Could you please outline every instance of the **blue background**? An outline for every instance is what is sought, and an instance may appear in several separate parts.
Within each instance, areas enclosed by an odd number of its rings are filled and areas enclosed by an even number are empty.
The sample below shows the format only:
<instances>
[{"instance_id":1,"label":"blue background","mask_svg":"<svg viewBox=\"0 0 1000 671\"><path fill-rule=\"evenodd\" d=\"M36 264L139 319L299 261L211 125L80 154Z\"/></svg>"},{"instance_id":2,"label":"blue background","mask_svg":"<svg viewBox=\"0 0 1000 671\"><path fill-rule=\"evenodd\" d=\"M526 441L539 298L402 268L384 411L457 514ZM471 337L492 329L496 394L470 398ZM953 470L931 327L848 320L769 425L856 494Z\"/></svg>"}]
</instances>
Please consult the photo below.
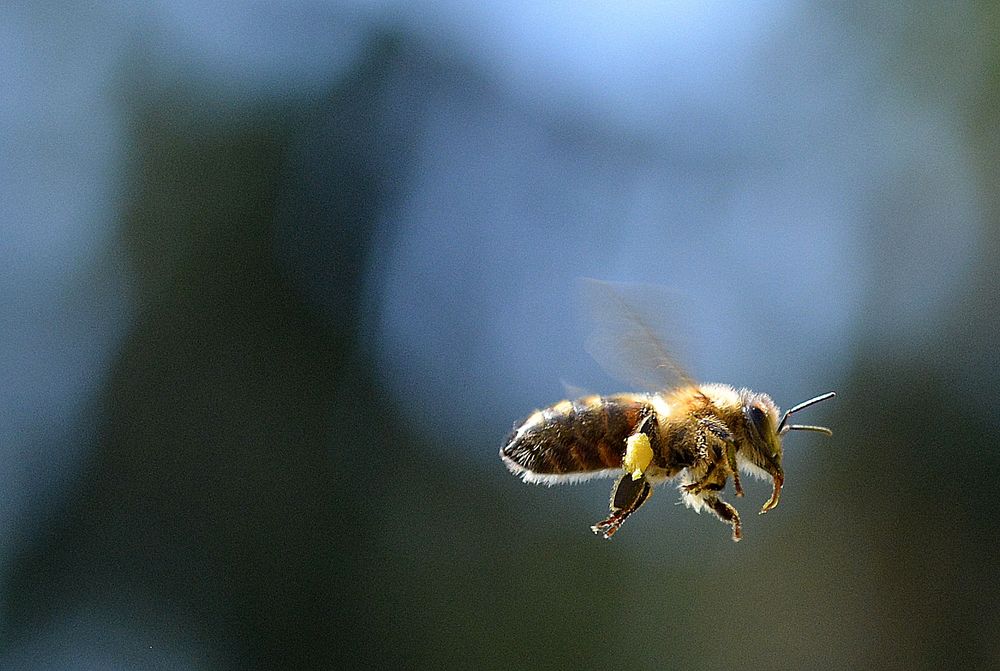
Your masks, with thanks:
<instances>
[{"instance_id":1,"label":"blue background","mask_svg":"<svg viewBox=\"0 0 1000 671\"><path fill-rule=\"evenodd\" d=\"M998 14L992 4L635 3L222 2L6 3L0 10L0 521L0 661L6 669L328 669L339 665L418 668L933 668L1000 664L996 523L998 323ZM835 436L791 435L786 442L787 490L777 511L756 517L769 487L753 483L743 501L745 541L735 546L719 521L675 506L674 490L665 488L608 544L586 528L603 515L609 482L550 489L525 485L505 471L496 452L513 422L579 388L609 393L623 388L585 353L589 319L579 297L579 276L657 285L634 296L695 377L765 390L783 407L832 388L840 395L801 419L834 427Z\"/></svg>"}]
</instances>

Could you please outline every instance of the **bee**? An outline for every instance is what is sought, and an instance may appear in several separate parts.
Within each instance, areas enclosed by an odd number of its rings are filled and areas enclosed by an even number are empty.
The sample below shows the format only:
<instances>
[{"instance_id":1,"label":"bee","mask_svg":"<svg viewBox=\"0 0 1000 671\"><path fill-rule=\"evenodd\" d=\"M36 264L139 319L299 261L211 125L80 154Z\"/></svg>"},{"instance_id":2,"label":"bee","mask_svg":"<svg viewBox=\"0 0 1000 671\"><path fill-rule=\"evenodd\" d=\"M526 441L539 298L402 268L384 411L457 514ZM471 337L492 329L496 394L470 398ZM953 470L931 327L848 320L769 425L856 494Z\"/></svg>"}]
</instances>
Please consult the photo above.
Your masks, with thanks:
<instances>
[{"instance_id":1,"label":"bee","mask_svg":"<svg viewBox=\"0 0 1000 671\"><path fill-rule=\"evenodd\" d=\"M783 414L767 394L721 384L696 384L680 370L658 337L613 285L589 280L588 288L612 300L625 337L622 342L638 343L653 371L672 371L671 376L659 379L679 382L658 392L584 396L574 401L564 400L534 413L516 427L499 452L508 469L528 483L569 483L604 477L618 477L611 491L609 516L591 527L594 532L609 540L635 511L649 499L655 486L677 479L682 501L697 512L707 509L731 527L734 542L742 538L740 513L719 495L732 477L735 496L744 496L740 471L773 481L772 493L759 512L765 513L777 507L785 479L782 467L782 439L790 430L809 431L832 435L827 427L788 423L793 414L836 395L831 391L793 406Z\"/></svg>"}]
</instances>

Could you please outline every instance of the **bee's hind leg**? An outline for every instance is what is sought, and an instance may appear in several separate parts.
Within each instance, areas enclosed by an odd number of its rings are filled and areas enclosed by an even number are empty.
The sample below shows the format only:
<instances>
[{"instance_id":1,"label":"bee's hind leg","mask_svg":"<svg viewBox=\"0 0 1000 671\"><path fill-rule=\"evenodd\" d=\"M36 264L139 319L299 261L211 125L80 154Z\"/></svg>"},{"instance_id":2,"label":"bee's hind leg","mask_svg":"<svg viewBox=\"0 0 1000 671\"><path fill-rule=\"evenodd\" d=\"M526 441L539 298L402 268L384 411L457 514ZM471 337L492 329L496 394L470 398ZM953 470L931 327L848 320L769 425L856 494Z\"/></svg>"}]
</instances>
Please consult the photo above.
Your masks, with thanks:
<instances>
[{"instance_id":1,"label":"bee's hind leg","mask_svg":"<svg viewBox=\"0 0 1000 671\"><path fill-rule=\"evenodd\" d=\"M617 531L628 517L640 507L648 499L652 492L652 487L645 478L635 479L628 472L621 476L612 489L610 505L611 515L606 519L596 524L591 527L595 534L603 535L605 539L611 538Z\"/></svg>"},{"instance_id":2,"label":"bee's hind leg","mask_svg":"<svg viewBox=\"0 0 1000 671\"><path fill-rule=\"evenodd\" d=\"M714 494L703 495L702 500L716 515L721 520L728 523L732 526L732 538L734 542L740 541L742 536L740 516L737 510L730 504L720 499Z\"/></svg>"}]
</instances>

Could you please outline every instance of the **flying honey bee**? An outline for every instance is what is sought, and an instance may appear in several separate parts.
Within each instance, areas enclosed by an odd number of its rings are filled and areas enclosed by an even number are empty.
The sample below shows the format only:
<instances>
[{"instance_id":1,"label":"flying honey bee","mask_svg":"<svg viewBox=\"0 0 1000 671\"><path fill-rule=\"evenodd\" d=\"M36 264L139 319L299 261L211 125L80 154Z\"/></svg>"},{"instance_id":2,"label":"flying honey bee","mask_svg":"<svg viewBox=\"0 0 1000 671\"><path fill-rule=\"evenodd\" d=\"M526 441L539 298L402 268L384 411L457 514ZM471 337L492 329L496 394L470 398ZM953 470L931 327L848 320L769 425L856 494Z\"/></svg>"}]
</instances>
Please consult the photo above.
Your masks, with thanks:
<instances>
[{"instance_id":1,"label":"flying honey bee","mask_svg":"<svg viewBox=\"0 0 1000 671\"><path fill-rule=\"evenodd\" d=\"M777 507L784 481L782 465L782 437L792 429L833 435L826 427L788 423L791 416L805 408L835 396L831 391L793 406L783 414L767 394L721 384L696 384L677 366L660 339L614 285L589 279L584 286L593 304L616 318L606 323L619 329L613 337L622 350L590 351L602 362L620 370L622 356L631 357L631 365L645 366L662 391L585 396L574 401L565 400L532 414L512 432L499 454L505 465L527 483L555 484L618 476L611 493L609 517L591 527L595 533L610 539L630 516L649 499L654 486L678 478L682 502L699 512L706 508L731 527L734 542L743 537L738 510L719 496L731 476L736 497L744 496L739 471L773 479L772 494L759 512L763 514Z\"/></svg>"}]
</instances>

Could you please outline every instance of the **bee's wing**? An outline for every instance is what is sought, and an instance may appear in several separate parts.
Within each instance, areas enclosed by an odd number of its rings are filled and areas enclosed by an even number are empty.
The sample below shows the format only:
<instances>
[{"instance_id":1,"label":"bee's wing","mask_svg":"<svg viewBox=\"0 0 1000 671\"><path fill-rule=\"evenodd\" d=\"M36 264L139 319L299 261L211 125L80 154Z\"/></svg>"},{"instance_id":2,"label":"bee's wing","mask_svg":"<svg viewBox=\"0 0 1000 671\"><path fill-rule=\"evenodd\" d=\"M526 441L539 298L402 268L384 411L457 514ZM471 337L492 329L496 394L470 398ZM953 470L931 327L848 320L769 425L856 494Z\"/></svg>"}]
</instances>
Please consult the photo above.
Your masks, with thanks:
<instances>
[{"instance_id":1,"label":"bee's wing","mask_svg":"<svg viewBox=\"0 0 1000 671\"><path fill-rule=\"evenodd\" d=\"M589 334L586 344L588 352L607 373L622 381L650 391L659 391L680 385L694 384L692 379L678 363L661 335L657 324L662 321L650 310L666 309L671 302L665 289L651 285L607 282L583 277L579 282Z\"/></svg>"},{"instance_id":2,"label":"bee's wing","mask_svg":"<svg viewBox=\"0 0 1000 671\"><path fill-rule=\"evenodd\" d=\"M571 399L587 397L594 394L593 390L577 385L571 383L563 379L560 381L567 398Z\"/></svg>"}]
</instances>

